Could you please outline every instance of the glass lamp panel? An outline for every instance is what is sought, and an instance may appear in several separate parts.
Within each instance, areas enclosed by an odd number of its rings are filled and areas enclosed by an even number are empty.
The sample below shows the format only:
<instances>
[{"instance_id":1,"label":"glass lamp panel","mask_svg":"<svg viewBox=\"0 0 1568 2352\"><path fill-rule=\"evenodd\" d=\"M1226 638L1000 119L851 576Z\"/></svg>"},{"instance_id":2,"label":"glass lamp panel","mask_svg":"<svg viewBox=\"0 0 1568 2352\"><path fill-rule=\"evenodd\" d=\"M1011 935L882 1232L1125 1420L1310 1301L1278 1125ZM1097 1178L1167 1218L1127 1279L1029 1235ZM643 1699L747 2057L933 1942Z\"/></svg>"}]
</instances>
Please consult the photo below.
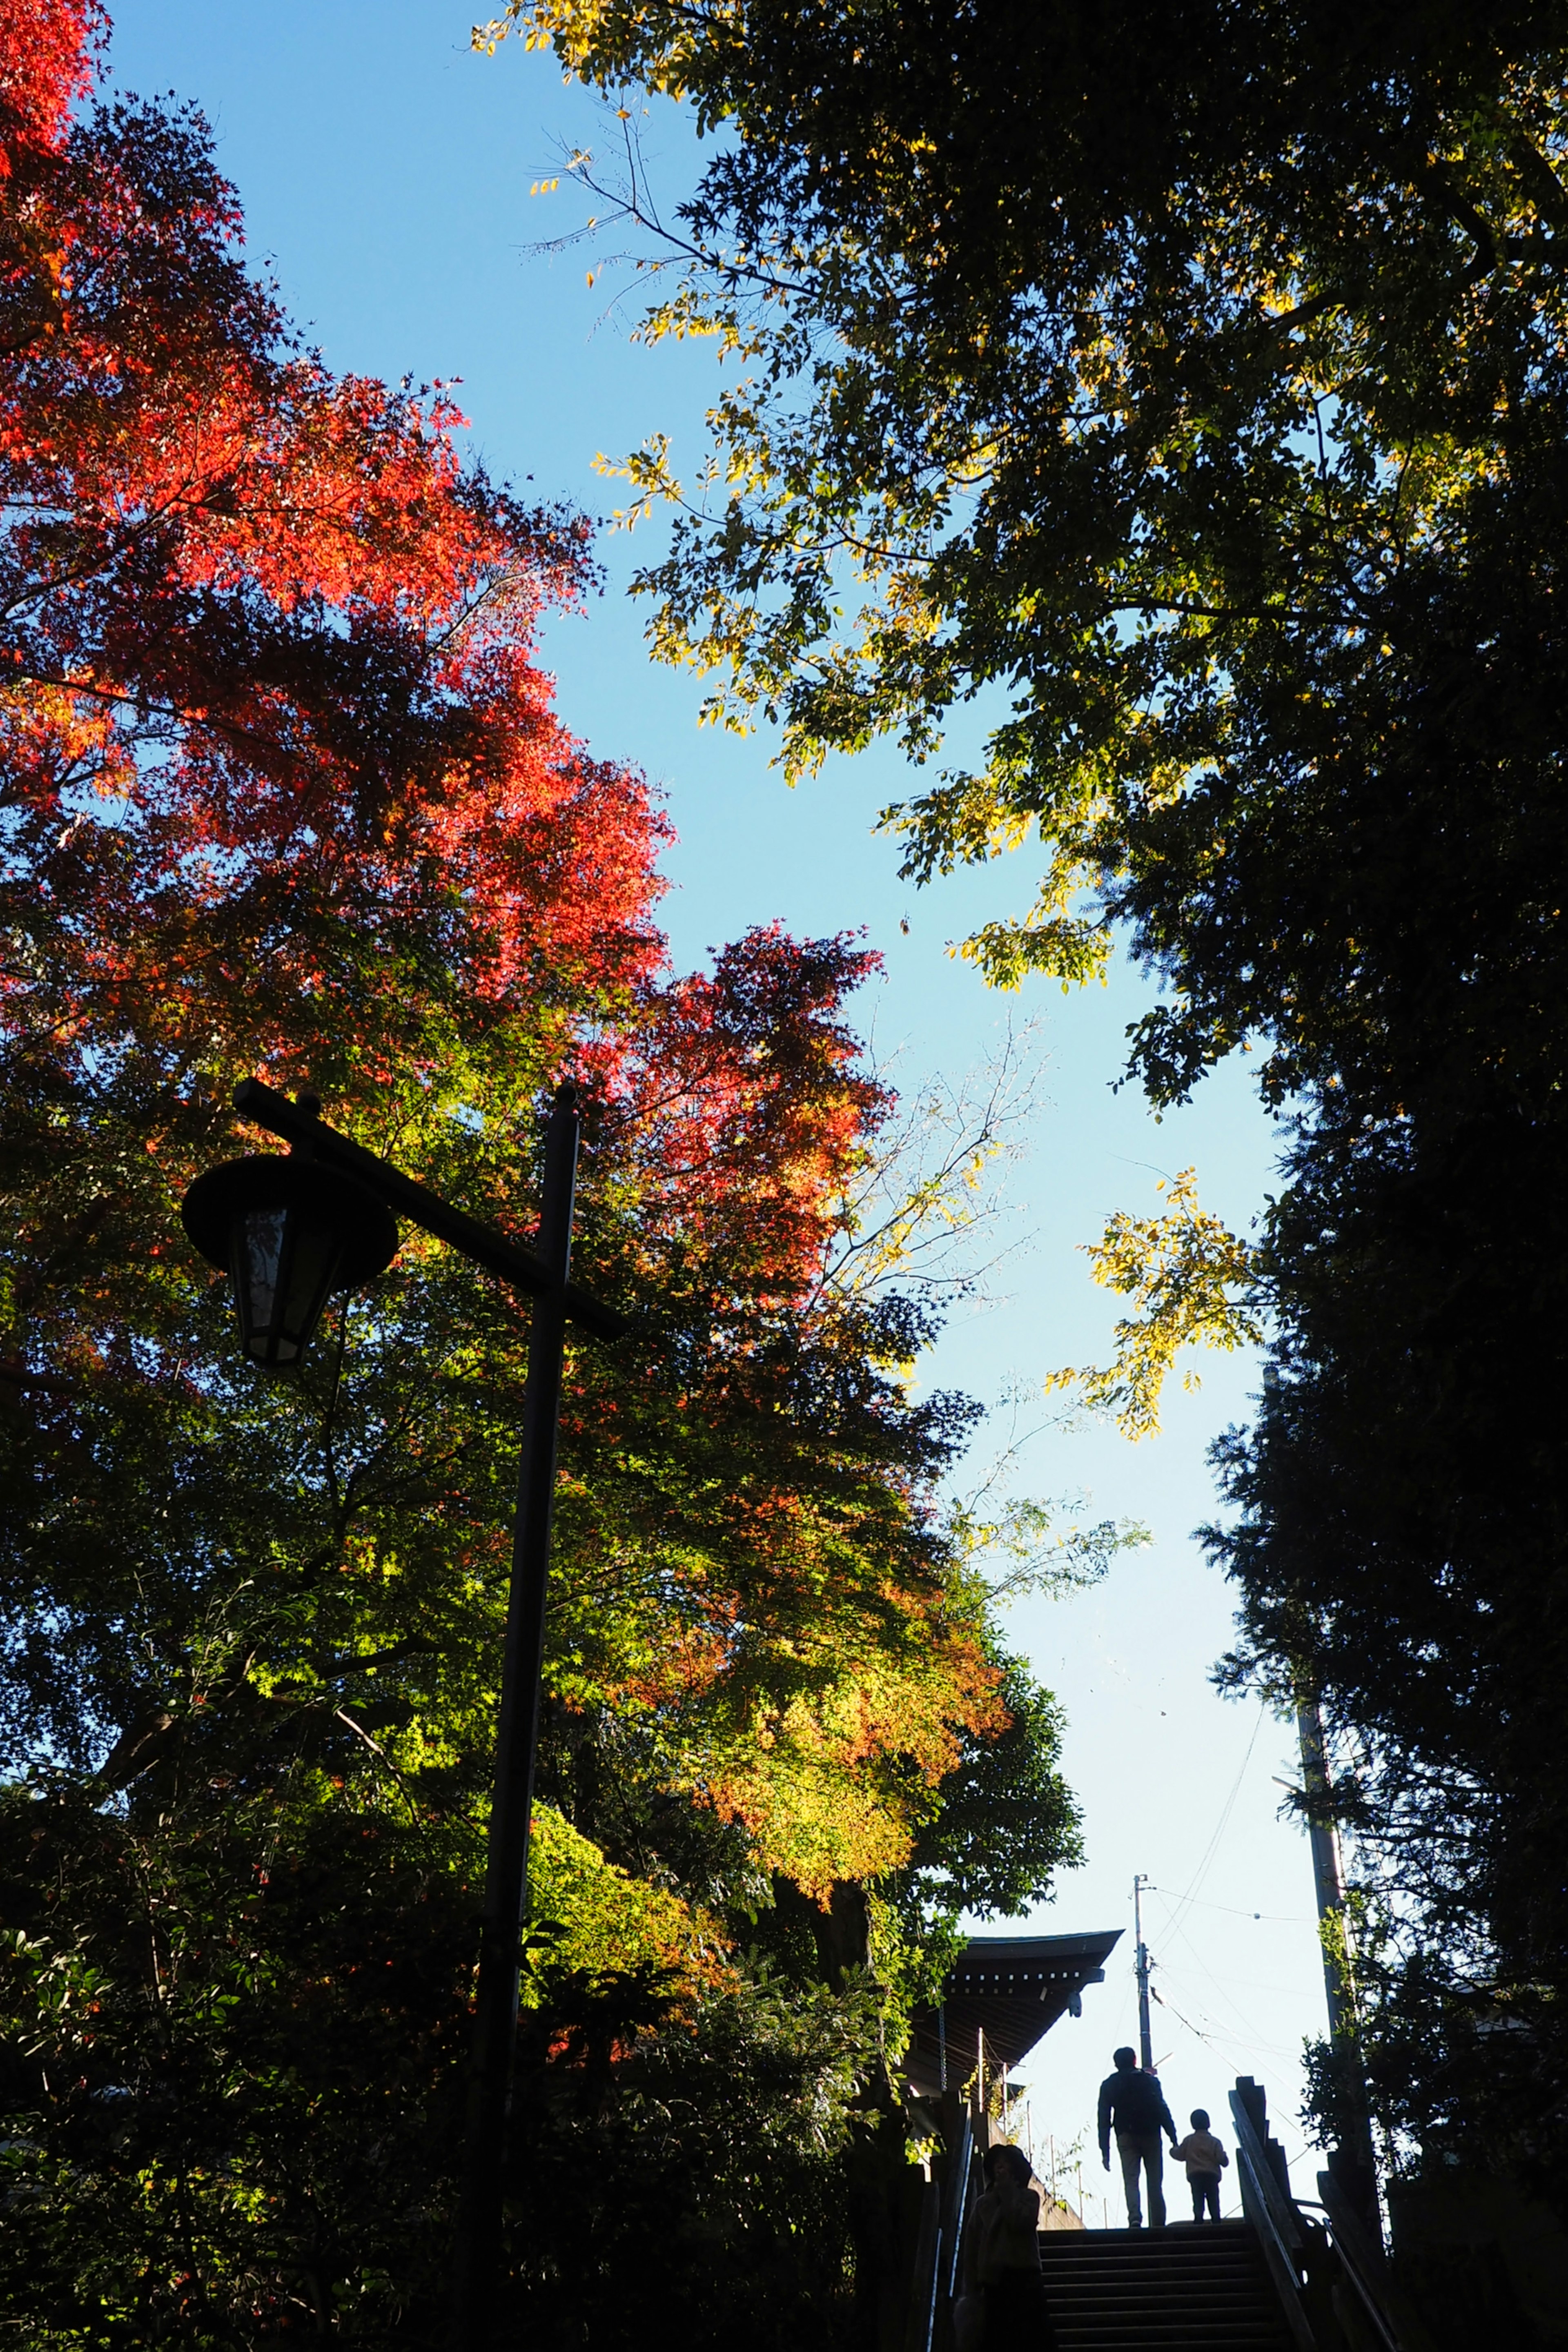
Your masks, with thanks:
<instances>
[{"instance_id":1,"label":"glass lamp panel","mask_svg":"<svg viewBox=\"0 0 1568 2352\"><path fill-rule=\"evenodd\" d=\"M234 1279L243 1344L253 1361L271 1368L298 1362L314 1330L342 1256L342 1234L331 1225L292 1203L284 1206L251 1208L236 1219L234 1230Z\"/></svg>"},{"instance_id":2,"label":"glass lamp panel","mask_svg":"<svg viewBox=\"0 0 1568 2352\"><path fill-rule=\"evenodd\" d=\"M345 1238L341 1229L296 1210L289 1212L292 1247L285 1256L282 1291L278 1311L279 1342L276 1362L293 1363L305 1352L336 1277Z\"/></svg>"},{"instance_id":3,"label":"glass lamp panel","mask_svg":"<svg viewBox=\"0 0 1568 2352\"><path fill-rule=\"evenodd\" d=\"M288 1214L287 1209L254 1209L238 1220L238 1241L241 1262L238 1283L240 1310L248 1342L250 1331L269 1332L273 1327Z\"/></svg>"}]
</instances>

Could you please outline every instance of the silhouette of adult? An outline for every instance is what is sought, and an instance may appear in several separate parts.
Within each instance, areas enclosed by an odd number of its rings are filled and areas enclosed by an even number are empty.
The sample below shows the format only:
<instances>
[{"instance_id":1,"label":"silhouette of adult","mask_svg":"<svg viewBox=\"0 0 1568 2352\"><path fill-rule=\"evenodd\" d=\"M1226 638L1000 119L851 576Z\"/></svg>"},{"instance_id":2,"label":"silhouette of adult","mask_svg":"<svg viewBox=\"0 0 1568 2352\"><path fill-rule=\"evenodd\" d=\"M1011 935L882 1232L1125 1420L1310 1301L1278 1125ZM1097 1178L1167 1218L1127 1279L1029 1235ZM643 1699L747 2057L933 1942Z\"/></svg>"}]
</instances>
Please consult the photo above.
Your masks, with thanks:
<instances>
[{"instance_id":1,"label":"silhouette of adult","mask_svg":"<svg viewBox=\"0 0 1568 2352\"><path fill-rule=\"evenodd\" d=\"M1055 2352L1056 2338L1044 2291L1038 2245L1039 2194L1031 2185L1031 2166L1023 2150L1005 2142L989 2148L984 2158L986 2189L970 2210L964 2233L963 2268L967 2296L983 2305L984 2329L977 2338L979 2352Z\"/></svg>"},{"instance_id":2,"label":"silhouette of adult","mask_svg":"<svg viewBox=\"0 0 1568 2352\"><path fill-rule=\"evenodd\" d=\"M1128 2046L1113 2052L1114 2073L1101 2084L1099 2101L1098 2129L1102 2163L1109 2171L1110 2133L1114 2128L1125 2189L1129 2228L1142 2229L1141 2179L1146 2172L1150 2226L1158 2230L1167 2223L1163 2189L1162 2130L1168 2136L1173 2152L1178 2136L1156 2074L1139 2069L1135 2052Z\"/></svg>"}]
</instances>

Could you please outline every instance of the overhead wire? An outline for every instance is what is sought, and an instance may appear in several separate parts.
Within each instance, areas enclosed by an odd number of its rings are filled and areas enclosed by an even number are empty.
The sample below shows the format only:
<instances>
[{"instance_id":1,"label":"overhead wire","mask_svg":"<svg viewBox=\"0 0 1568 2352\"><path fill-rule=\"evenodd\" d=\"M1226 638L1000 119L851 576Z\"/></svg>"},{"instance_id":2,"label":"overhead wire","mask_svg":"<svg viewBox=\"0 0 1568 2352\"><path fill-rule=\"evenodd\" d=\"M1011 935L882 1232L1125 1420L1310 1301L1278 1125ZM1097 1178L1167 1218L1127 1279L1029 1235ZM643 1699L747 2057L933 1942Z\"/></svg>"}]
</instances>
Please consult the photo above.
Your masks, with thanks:
<instances>
[{"instance_id":1,"label":"overhead wire","mask_svg":"<svg viewBox=\"0 0 1568 2352\"><path fill-rule=\"evenodd\" d=\"M1246 2019L1240 2020L1241 2027L1247 2038L1244 2041L1235 2029L1214 2019L1189 1991L1183 1990L1182 1996L1207 2020L1210 2034L1247 2057L1263 2056L1276 2058L1284 2063L1293 2063L1297 2053L1289 2053L1259 2035ZM1199 2032L1164 1995L1161 1995L1162 2002L1194 2032Z\"/></svg>"},{"instance_id":2,"label":"overhead wire","mask_svg":"<svg viewBox=\"0 0 1568 2352\"><path fill-rule=\"evenodd\" d=\"M1227 2055L1220 2044L1230 2038L1217 2026L1212 2034L1197 2025L1164 1996L1156 1994L1161 2002L1188 2032L1223 2059ZM1309 2159L1321 2152L1293 2128L1287 2138L1277 2117L1270 2117L1270 2130L1285 2148L1288 2164ZM1277 2056L1288 2063L1288 2053L1265 2048L1263 2054ZM1233 2043L1230 2053L1232 2060L1240 2045ZM1247 2050L1244 2054L1251 2058L1256 2053Z\"/></svg>"},{"instance_id":3,"label":"overhead wire","mask_svg":"<svg viewBox=\"0 0 1568 2352\"><path fill-rule=\"evenodd\" d=\"M1310 1988L1299 1983L1281 1985L1251 1979L1220 1979L1210 1966L1185 1929L1168 1917L1157 1930L1162 1936L1166 1929L1180 1938L1216 1990L1227 1999L1232 1999L1236 1989L1299 2000L1311 1998Z\"/></svg>"},{"instance_id":4,"label":"overhead wire","mask_svg":"<svg viewBox=\"0 0 1568 2352\"><path fill-rule=\"evenodd\" d=\"M1251 2062L1261 2056L1293 2065L1298 2056L1264 2039L1236 2005L1231 1991L1215 1977L1184 1929L1184 1918L1194 1906L1274 1924L1310 1925L1306 1915L1279 1915L1252 1912L1202 1897L1200 1891L1215 1864L1244 1785L1268 1706L1262 1701L1238 1769L1186 1890L1179 1897L1148 1882L1147 1892L1159 1897L1167 1916L1161 1935L1167 1930L1178 1935L1224 2004L1237 2018L1240 2032L1218 2023L1188 1991L1181 1996L1207 2023L1198 2024L1156 1988L1151 1987L1152 1995L1183 2029L1225 2063ZM1124 1986L1118 2004L1119 2026L1131 2009L1131 1986ZM1287 1989L1258 1986L1266 1992Z\"/></svg>"},{"instance_id":5,"label":"overhead wire","mask_svg":"<svg viewBox=\"0 0 1568 2352\"><path fill-rule=\"evenodd\" d=\"M1214 1831L1185 1895L1178 1899L1178 1912L1198 1899L1197 1892L1211 1867L1238 1798L1268 1708L1267 1700L1261 1702L1246 1753Z\"/></svg>"},{"instance_id":6,"label":"overhead wire","mask_svg":"<svg viewBox=\"0 0 1568 2352\"><path fill-rule=\"evenodd\" d=\"M1177 1926L1173 1930L1207 1979L1223 2002L1228 2006L1243 2029L1253 2037L1258 2048L1268 2047L1251 2021L1235 2001L1233 1992L1216 1978L1201 1953L1184 1930Z\"/></svg>"},{"instance_id":7,"label":"overhead wire","mask_svg":"<svg viewBox=\"0 0 1568 2352\"><path fill-rule=\"evenodd\" d=\"M1210 1837L1185 1891L1179 1897L1151 1883L1146 1891L1158 1897L1166 1916L1161 1933L1172 1932L1179 1937L1241 2030L1222 2025L1177 1982L1173 1988L1205 2022L1199 2023L1164 1992L1152 1986L1150 1990L1185 2032L1226 2063L1255 2063L1258 2057L1272 2058L1286 2065L1295 2063L1295 2055L1265 2039L1239 2009L1229 1987L1220 1982L1185 1930L1184 1921L1193 1907L1201 1907L1225 1915L1292 1925L1308 1924L1304 1915L1266 1915L1204 1898L1200 1891L1215 1862L1250 1766L1267 1710L1266 1701L1260 1705L1243 1759ZM1303 2157L1309 2153L1303 2145L1296 2153Z\"/></svg>"},{"instance_id":8,"label":"overhead wire","mask_svg":"<svg viewBox=\"0 0 1568 2352\"><path fill-rule=\"evenodd\" d=\"M1242 1909L1194 1896L1174 1897L1170 1890L1163 1889L1151 1881L1145 1881L1145 1891L1160 1895L1164 1899L1186 1904L1190 1907L1201 1907L1223 1912L1228 1915L1279 1924L1311 1924L1310 1915L1277 1915Z\"/></svg>"}]
</instances>

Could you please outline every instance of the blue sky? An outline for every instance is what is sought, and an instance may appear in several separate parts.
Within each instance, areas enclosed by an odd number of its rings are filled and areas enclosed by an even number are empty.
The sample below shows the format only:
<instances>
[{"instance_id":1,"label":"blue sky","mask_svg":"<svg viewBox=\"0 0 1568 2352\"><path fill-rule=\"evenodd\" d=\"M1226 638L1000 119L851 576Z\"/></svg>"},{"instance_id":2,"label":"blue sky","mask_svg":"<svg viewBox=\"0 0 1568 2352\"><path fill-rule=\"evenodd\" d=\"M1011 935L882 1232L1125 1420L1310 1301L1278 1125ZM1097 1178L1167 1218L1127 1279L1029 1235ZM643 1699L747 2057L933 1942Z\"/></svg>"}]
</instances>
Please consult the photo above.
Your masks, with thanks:
<instances>
[{"instance_id":1,"label":"blue sky","mask_svg":"<svg viewBox=\"0 0 1568 2352\"><path fill-rule=\"evenodd\" d=\"M605 122L549 60L510 43L488 59L468 49L469 13L437 0L129 0L115 16L110 79L145 95L172 89L203 106L247 210L250 250L332 367L393 378L458 380L473 441L493 472L603 516L618 501L593 462L664 429L689 467L717 379L710 346L634 347L581 249L549 257L533 248L572 221L572 194L530 199L570 145L602 143ZM1080 1254L1113 1207L1152 1212L1158 1176L1195 1163L1205 1204L1245 1228L1268 1191L1276 1139L1252 1100L1244 1063L1214 1075L1193 1106L1156 1125L1134 1091L1113 1092L1125 1026L1148 999L1147 982L1121 969L1106 989L993 995L947 949L984 917L1027 903L1027 853L917 892L897 879L894 845L871 832L877 810L910 790L910 773L891 750L877 749L791 791L770 765L773 745L698 728L699 681L650 665L625 582L651 542L605 536L605 592L583 617L552 620L544 643L566 721L599 755L636 762L663 785L678 832L664 915L678 961L689 964L752 923L779 918L801 934L862 929L887 961L861 1015L907 1088L937 1073L957 1080L1026 1022L1044 1068L1026 1158L1012 1180L1020 1240L990 1307L956 1316L921 1377L992 1402L1058 1365L1103 1356L1115 1312ZM1216 1509L1205 1452L1218 1431L1247 1415L1258 1368L1243 1359L1207 1359L1199 1392L1172 1394L1162 1436L1134 1448L1102 1426L1046 1433L1020 1472L1031 1494L1089 1496L1094 1517L1137 1517L1154 1538L1092 1592L1019 1606L1011 1630L1068 1709L1067 1770L1085 1806L1089 1862L1064 1881L1056 1906L1011 1931L1127 1927L1106 1982L1050 2034L1027 2073L1036 2137L1092 2147L1093 2094L1115 2042L1134 2038L1130 1887L1135 1871L1152 1878L1145 1928L1158 1964L1155 2043L1172 2107L1209 2106L1222 2130L1226 2091L1238 2071L1258 2076L1293 2158L1300 2040L1324 2023L1306 1837L1277 1812L1296 1765L1288 1727L1212 1691L1208 1670L1230 1640L1229 1601L1191 1536ZM683 120L668 111L645 126L662 185L679 193L699 156ZM1110 2189L1094 2158L1085 2189Z\"/></svg>"}]
</instances>

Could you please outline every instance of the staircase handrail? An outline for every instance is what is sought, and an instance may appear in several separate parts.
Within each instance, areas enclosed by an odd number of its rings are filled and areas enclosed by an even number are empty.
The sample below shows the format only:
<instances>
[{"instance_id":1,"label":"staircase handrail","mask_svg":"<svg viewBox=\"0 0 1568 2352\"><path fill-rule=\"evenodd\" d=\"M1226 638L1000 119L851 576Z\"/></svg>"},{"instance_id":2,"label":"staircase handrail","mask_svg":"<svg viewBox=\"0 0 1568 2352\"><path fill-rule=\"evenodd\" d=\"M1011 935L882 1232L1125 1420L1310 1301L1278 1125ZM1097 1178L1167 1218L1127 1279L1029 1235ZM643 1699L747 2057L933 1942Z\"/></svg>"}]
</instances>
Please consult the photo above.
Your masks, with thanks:
<instances>
[{"instance_id":1,"label":"staircase handrail","mask_svg":"<svg viewBox=\"0 0 1568 2352\"><path fill-rule=\"evenodd\" d=\"M905 2333L906 2352L932 2352L940 2278L942 2237L941 2221L941 2189L936 2180L928 2179L922 2190L908 2322Z\"/></svg>"},{"instance_id":2,"label":"staircase handrail","mask_svg":"<svg viewBox=\"0 0 1568 2352\"><path fill-rule=\"evenodd\" d=\"M964 2107L957 2159L949 2183L948 2213L944 2215L943 2247L950 2250L947 2266L946 2291L950 2304L955 2296L974 2147L973 2119L970 2108Z\"/></svg>"},{"instance_id":3,"label":"staircase handrail","mask_svg":"<svg viewBox=\"0 0 1568 2352\"><path fill-rule=\"evenodd\" d=\"M1299 2352L1317 2352L1316 2339L1301 2301L1300 2257L1305 2244L1299 2217L1276 2179L1250 2116L1238 2091L1228 2095L1237 2138L1237 2164L1244 2213L1255 2228L1290 2333Z\"/></svg>"},{"instance_id":4,"label":"staircase handrail","mask_svg":"<svg viewBox=\"0 0 1568 2352\"><path fill-rule=\"evenodd\" d=\"M1294 2268L1299 2270L1305 2242L1300 2221L1292 2200L1281 2188L1248 2107L1238 2090L1231 2090L1229 2101L1237 2137L1238 2149L1246 2154L1258 2184L1260 2199Z\"/></svg>"},{"instance_id":5,"label":"staircase handrail","mask_svg":"<svg viewBox=\"0 0 1568 2352\"><path fill-rule=\"evenodd\" d=\"M1432 2339L1390 2273L1386 2258L1371 2236L1331 2172L1320 2172L1318 2183L1331 2241L1347 2280L1388 2352L1433 2352Z\"/></svg>"},{"instance_id":6,"label":"staircase handrail","mask_svg":"<svg viewBox=\"0 0 1568 2352\"><path fill-rule=\"evenodd\" d=\"M954 2298L974 2148L973 2115L965 2106L956 2147L949 2152L949 2169L938 2200L933 2243L926 2236L930 2202L922 2209L921 2242L917 2252L914 2298L909 2338L915 2352L935 2352L939 2314L944 2304L950 2308ZM925 2253L930 2243L929 2290L926 2285Z\"/></svg>"}]
</instances>

